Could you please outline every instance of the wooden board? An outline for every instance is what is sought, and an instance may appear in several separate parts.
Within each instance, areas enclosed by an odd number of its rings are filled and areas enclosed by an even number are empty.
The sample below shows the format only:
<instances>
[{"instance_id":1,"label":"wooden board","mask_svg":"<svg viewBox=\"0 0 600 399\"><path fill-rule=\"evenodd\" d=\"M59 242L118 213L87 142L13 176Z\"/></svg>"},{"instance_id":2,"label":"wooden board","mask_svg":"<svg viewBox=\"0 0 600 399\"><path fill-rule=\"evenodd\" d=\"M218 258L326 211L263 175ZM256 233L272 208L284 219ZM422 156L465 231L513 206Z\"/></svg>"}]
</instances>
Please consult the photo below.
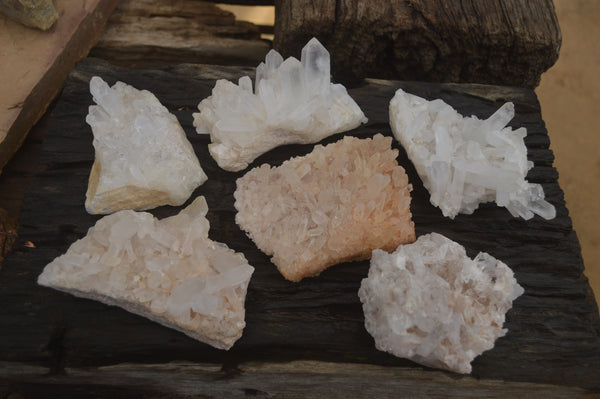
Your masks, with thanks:
<instances>
[{"instance_id":1,"label":"wooden board","mask_svg":"<svg viewBox=\"0 0 600 399\"><path fill-rule=\"evenodd\" d=\"M136 66L153 64L192 63L256 66L262 61L271 47L269 43L260 39L260 31L258 27L248 22L236 21L233 13L224 10L209 2L194 0L174 0L159 2L152 0L122 0L108 22L107 28L90 54L119 65Z\"/></svg>"},{"instance_id":2,"label":"wooden board","mask_svg":"<svg viewBox=\"0 0 600 399\"><path fill-rule=\"evenodd\" d=\"M525 292L507 315L508 334L496 342L496 347L475 359L471 377L433 370L376 350L372 339L366 331L357 291L370 266L366 261L338 265L299 283L288 282L234 223L233 195L236 178L244 174L222 171L207 153L208 136L194 134L192 116L198 102L210 94L216 78L236 79L245 74L253 75L253 69L184 65L151 69L131 69L116 67L94 59L84 59L71 74L56 106L50 111L40 164L43 171L34 177L24 203L20 220L20 238L15 250L7 256L0 277L0 392L40 396L95 397L118 393L144 397L202 395L209 397L237 397L256 395L283 397L396 397L400 396L463 397L470 395L493 397L582 397L600 390L600 350L598 309L586 279L579 246L552 163L553 157L534 91L494 86L382 81L370 80L364 86L349 91L369 118L369 123L348 133L364 138L379 132L389 135L388 104L397 87L431 99L440 97L466 115L489 116L505 101L514 101L517 114L510 126L528 128L526 143L535 168L530 171L529 180L543 185L548 200L557 207L557 218L548 222L537 217L529 221L512 218L506 210L488 203L472 214L449 220L429 203L428 195L401 147L398 162L405 167L414 188L411 207L418 236L435 230L463 244L471 256L483 250L511 265ZM120 309L37 286L35 282L43 267L86 233L99 217L86 214L84 200L88 176L93 160L92 132L83 120L92 101L87 84L97 74L113 84L117 79L151 91L179 118L209 178L192 196L204 195L209 205L210 237L244 253L256 270L248 288L245 334L228 353ZM311 152L312 145L287 145L261 156L252 166L264 163L279 164L291 156ZM176 213L180 208L162 207L151 212L159 218ZM343 137L340 133L324 141L333 142ZM30 240L36 248L24 246Z\"/></svg>"},{"instance_id":3,"label":"wooden board","mask_svg":"<svg viewBox=\"0 0 600 399\"><path fill-rule=\"evenodd\" d=\"M60 17L51 29L45 32L23 26L0 14L0 94L0 167L0 171L19 147L30 129L44 113L49 104L59 92L66 77L78 60L86 55L99 36L109 15L119 0L91 0L84 2L77 0L56 0L55 5Z\"/></svg>"},{"instance_id":4,"label":"wooden board","mask_svg":"<svg viewBox=\"0 0 600 399\"><path fill-rule=\"evenodd\" d=\"M366 77L443 82L481 83L534 88L539 84L541 74L556 62L560 50L561 35L552 0L498 0L482 1L466 0L444 1L418 0L373 0L368 2L349 0L279 0L276 5L274 48L286 56L297 56L306 42L315 35L326 46L332 55L332 73L339 81L351 83Z\"/></svg>"}]
</instances>

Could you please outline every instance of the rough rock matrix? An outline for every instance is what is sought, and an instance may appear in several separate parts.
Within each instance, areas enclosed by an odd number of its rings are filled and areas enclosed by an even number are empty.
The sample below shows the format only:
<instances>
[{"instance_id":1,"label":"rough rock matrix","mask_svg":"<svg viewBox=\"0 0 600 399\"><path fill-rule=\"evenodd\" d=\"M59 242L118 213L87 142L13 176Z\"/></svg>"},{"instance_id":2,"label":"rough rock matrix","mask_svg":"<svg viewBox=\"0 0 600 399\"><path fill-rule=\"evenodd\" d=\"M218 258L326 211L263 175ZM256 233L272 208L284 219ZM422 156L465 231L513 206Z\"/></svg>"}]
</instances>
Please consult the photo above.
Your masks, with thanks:
<instances>
[{"instance_id":1,"label":"rough rock matrix","mask_svg":"<svg viewBox=\"0 0 600 399\"><path fill-rule=\"evenodd\" d=\"M75 242L66 253L47 265L37 281L41 285L51 287L78 296L97 300L107 304L119 306L133 313L143 316L221 349L229 349L243 333L245 312L244 303L248 284L254 268L248 264L243 254L236 253L223 244L208 239L209 223L205 216L208 210L204 197L200 197L177 215L158 221L150 213L125 210L103 217L88 232L87 236Z\"/></svg>"},{"instance_id":2,"label":"rough rock matrix","mask_svg":"<svg viewBox=\"0 0 600 399\"><path fill-rule=\"evenodd\" d=\"M528 171L533 167L533 163L527 160L527 149L522 139L527 135L524 127L514 131L506 126L514 116L514 104L507 103L485 121L474 117L463 117L450 106L441 100L428 101L422 98L405 92L399 89L390 103L390 123L395 136L406 150L430 195L430 202L441 209L444 216L453 218L459 213L471 214L483 202L495 201L499 206L506 207L513 216L528 219L537 214L546 219L553 219L556 214L555 207L545 200L542 185L529 183L525 179Z\"/></svg>"},{"instance_id":3,"label":"rough rock matrix","mask_svg":"<svg viewBox=\"0 0 600 399\"><path fill-rule=\"evenodd\" d=\"M247 76L241 78L238 85L226 80L217 81L211 95L198 104L199 113L194 114L194 125L199 133L210 133L212 142L209 146L209 151L221 168L230 171L244 170L258 156L279 145L295 143L315 143L330 135L352 129L367 121L363 113L342 85L330 83L330 57L328 52L314 37L302 50L301 62L292 56L284 61L278 51L272 50L267 54L265 62L257 67L254 93L251 79Z\"/></svg>"},{"instance_id":4,"label":"rough rock matrix","mask_svg":"<svg viewBox=\"0 0 600 399\"><path fill-rule=\"evenodd\" d=\"M391 254L378 250L373 251L368 277L363 279L359 293L365 316L365 328L374 337L376 348L430 367L440 368L462 373L470 373L472 360L481 353L492 348L496 339L505 335L508 330L502 328L506 313L512 306L512 302L525 291L516 281L510 268L486 253L480 253L472 260L467 257L465 250L461 245L437 233L420 236L415 243L401 246Z\"/></svg>"},{"instance_id":5,"label":"rough rock matrix","mask_svg":"<svg viewBox=\"0 0 600 399\"><path fill-rule=\"evenodd\" d=\"M92 214L105 214L124 209L144 210L163 205L181 206L196 188L207 180L194 151L176 117L167 110L151 92L144 90L138 90L122 82L117 82L111 89L100 77L93 77L90 82L90 90L97 105L90 107L86 121L92 128L94 136L95 160L90 175L85 205L88 212Z\"/></svg>"},{"instance_id":6,"label":"rough rock matrix","mask_svg":"<svg viewBox=\"0 0 600 399\"><path fill-rule=\"evenodd\" d=\"M52 0L2 0L0 3L0 13L4 13L11 18L27 26L40 29L45 31L51 28L60 17L54 5Z\"/></svg>"},{"instance_id":7,"label":"rough rock matrix","mask_svg":"<svg viewBox=\"0 0 600 399\"><path fill-rule=\"evenodd\" d=\"M274 168L266 164L253 169L237 180L237 188L235 192L236 221L263 252L273 256L272 261L287 280L298 281L305 277L317 275L329 266L346 261L370 258L372 249L379 248L393 251L399 244L413 242L415 238L414 225L411 220L410 205L412 187L404 170L396 161L398 151L390 149L392 138L376 134L373 139L361 139L347 136L337 142L326 146L318 145L306 156L293 158Z\"/></svg>"}]
</instances>

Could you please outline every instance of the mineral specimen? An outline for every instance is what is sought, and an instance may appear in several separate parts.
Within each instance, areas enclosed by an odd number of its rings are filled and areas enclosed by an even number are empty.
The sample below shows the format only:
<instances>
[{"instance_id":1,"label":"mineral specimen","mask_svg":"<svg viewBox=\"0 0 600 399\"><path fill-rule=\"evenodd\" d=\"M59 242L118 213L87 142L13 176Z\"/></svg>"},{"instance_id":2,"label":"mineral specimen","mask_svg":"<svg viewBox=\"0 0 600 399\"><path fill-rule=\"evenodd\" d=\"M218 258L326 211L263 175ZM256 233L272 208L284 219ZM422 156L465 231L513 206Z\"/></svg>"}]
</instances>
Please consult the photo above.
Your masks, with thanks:
<instances>
[{"instance_id":1,"label":"mineral specimen","mask_svg":"<svg viewBox=\"0 0 600 399\"><path fill-rule=\"evenodd\" d=\"M461 245L439 234L433 233L421 237L413 244L400 246L396 251L390 254L380 250L374 250L368 277L362 281L359 293L365 316L365 327L374 338L377 349L432 367L441 368L461 373L470 373L472 360L481 353L492 348L496 339L505 335L508 330L502 328L506 313L512 306L512 302L524 292L513 276L513 271L502 262L483 252L471 260Z\"/></svg>"},{"instance_id":2,"label":"mineral specimen","mask_svg":"<svg viewBox=\"0 0 600 399\"><path fill-rule=\"evenodd\" d=\"M221 168L230 171L244 170L258 156L279 145L294 143L315 143L330 135L352 129L367 121L363 113L342 85L330 83L330 57L328 51L314 37L302 50L301 62L292 56L284 61L278 52L272 50L267 54L265 62L257 67L254 94L251 79L247 76L241 78L238 85L226 80L217 81L211 96L203 100L198 106L200 112L194 114L194 125L199 133L210 133L212 142L209 146L209 151Z\"/></svg>"},{"instance_id":3,"label":"mineral specimen","mask_svg":"<svg viewBox=\"0 0 600 399\"><path fill-rule=\"evenodd\" d=\"M556 214L555 207L545 200L542 185L529 183L525 179L528 171L534 164L527 160L527 151L523 139L527 135L524 127L514 131L505 125L515 116L513 103L506 103L486 120L480 120L474 116L464 118L451 107L441 100L428 101L399 89L390 103L390 123L395 136L406 150L430 195L430 202L441 209L444 216L453 218L459 213L471 214L483 202L495 201L500 206L506 207L513 216L528 219L537 214L546 219L553 219Z\"/></svg>"},{"instance_id":4,"label":"mineral specimen","mask_svg":"<svg viewBox=\"0 0 600 399\"><path fill-rule=\"evenodd\" d=\"M104 303L118 306L180 331L196 339L222 349L229 349L242 334L245 313L244 304L248 283L254 268L248 264L243 254L236 253L223 244L208 239L209 223L205 216L209 208L202 196L178 214L158 221L150 213L125 210L103 217L88 232L87 236L74 243L66 253L47 265L38 279L39 284L70 293L77 296L98 300Z\"/></svg>"},{"instance_id":5,"label":"mineral specimen","mask_svg":"<svg viewBox=\"0 0 600 399\"><path fill-rule=\"evenodd\" d=\"M411 188L404 170L396 161L398 151L390 149L392 138L376 134L373 139L360 139L348 136L337 142L326 146L317 145L310 154L286 161L279 167L272 168L266 164L253 169L237 180L237 189L235 193L236 221L263 252L273 256L272 261L287 280L296 281L308 276L317 275L329 266L346 261L370 258L372 249L379 248L393 251L399 244L413 242L415 238L414 225L410 217Z\"/></svg>"},{"instance_id":6,"label":"mineral specimen","mask_svg":"<svg viewBox=\"0 0 600 399\"><path fill-rule=\"evenodd\" d=\"M94 135L95 159L90 175L85 205L88 212L94 214L105 214L124 209L144 210L163 205L182 205L196 188L208 179L200 165L194 151L176 117L165 108L151 92L144 90L138 90L122 82L117 82L111 89L100 77L93 77L90 82L90 90L97 105L90 107L86 121L91 126Z\"/></svg>"},{"instance_id":7,"label":"mineral specimen","mask_svg":"<svg viewBox=\"0 0 600 399\"><path fill-rule=\"evenodd\" d=\"M0 3L0 11L15 20L27 26L44 30L51 28L58 19L59 15L52 1L53 0L2 0Z\"/></svg>"}]
</instances>

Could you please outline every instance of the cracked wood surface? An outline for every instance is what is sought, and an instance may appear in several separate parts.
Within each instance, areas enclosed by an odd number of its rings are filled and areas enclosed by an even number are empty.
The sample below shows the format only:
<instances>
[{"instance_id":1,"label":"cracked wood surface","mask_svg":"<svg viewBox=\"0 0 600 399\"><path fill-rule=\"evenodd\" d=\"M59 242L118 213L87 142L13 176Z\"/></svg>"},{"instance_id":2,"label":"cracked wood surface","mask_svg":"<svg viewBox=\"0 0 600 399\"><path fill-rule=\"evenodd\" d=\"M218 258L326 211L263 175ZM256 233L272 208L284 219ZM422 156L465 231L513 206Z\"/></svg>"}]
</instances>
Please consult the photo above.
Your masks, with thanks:
<instances>
[{"instance_id":1,"label":"cracked wood surface","mask_svg":"<svg viewBox=\"0 0 600 399\"><path fill-rule=\"evenodd\" d=\"M374 77L388 79L496 84L531 88L538 85L541 74L557 61L561 40L561 35L552 0L497 0L485 1L463 0L449 1L413 0L377 0L373 1L335 0L277 0L276 5L275 38L273 46L285 56L299 56L301 47L315 35L332 54L332 74L342 83L355 82L365 77Z\"/></svg>"},{"instance_id":2,"label":"cracked wood surface","mask_svg":"<svg viewBox=\"0 0 600 399\"><path fill-rule=\"evenodd\" d=\"M564 201L537 98L532 90L494 86L370 80L349 92L369 118L369 123L348 133L362 138L378 132L391 136L388 120L388 103L397 88L431 99L440 97L466 115L489 116L506 100L514 101L517 115L510 126L527 128L528 157L536 163L527 178L543 185L548 200L557 207L557 218L548 222L537 217L528 221L513 218L506 210L487 203L472 215L458 215L454 221L443 217L429 202L428 194L401 147L398 162L405 167L414 188L411 209L418 236L435 230L464 245L471 256L483 250L509 264L525 291L507 315L508 334L496 342L495 348L474 359L471 377L429 369L376 350L366 330L357 290L368 269L368 261L334 265L319 276L295 284L284 280L276 269L234 223L233 193L236 178L244 174L222 171L207 152L208 136L195 134L191 118L198 102L209 94L217 78L236 79L255 70L246 68L183 65L148 69L119 68L94 59L84 59L71 74L63 92L48 116L40 164L24 200L20 221L20 237L0 272L0 392L39 396L92 397L124 392L143 397L162 395L177 397L200 393L217 398L264 394L291 397L395 397L401 392L417 396L460 397L471 395L494 397L526 396L583 397L600 392L600 324L598 309L585 276L579 246ZM84 118L92 101L88 88L89 79L97 74L112 84L117 80L151 91L178 117L210 179L191 196L204 195L209 205L210 237L244 253L256 270L249 286L244 336L226 353L126 311L37 286L35 282L43 267L86 233L99 217L85 213L84 202L88 176L93 160L92 133ZM267 162L276 166L292 156L308 154L314 145L287 145L262 155L251 167ZM176 213L181 208L163 207L150 211L159 218ZM343 137L340 133L323 141L332 143Z\"/></svg>"}]
</instances>

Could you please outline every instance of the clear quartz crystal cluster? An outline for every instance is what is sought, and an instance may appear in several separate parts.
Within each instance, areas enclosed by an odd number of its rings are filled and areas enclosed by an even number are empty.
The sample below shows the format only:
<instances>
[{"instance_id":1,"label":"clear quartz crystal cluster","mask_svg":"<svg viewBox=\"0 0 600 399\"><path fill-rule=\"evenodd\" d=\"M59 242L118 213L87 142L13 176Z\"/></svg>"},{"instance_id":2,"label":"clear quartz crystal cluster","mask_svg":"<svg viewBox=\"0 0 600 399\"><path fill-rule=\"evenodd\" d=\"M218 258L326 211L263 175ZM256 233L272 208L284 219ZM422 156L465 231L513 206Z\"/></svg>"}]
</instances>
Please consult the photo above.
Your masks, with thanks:
<instances>
[{"instance_id":1,"label":"clear quartz crystal cluster","mask_svg":"<svg viewBox=\"0 0 600 399\"><path fill-rule=\"evenodd\" d=\"M512 306L512 302L525 291L516 281L510 268L500 261L485 253L480 253L471 261L461 245L439 234L432 233L421 237L414 243L401 246L391 254L378 250L373 251L368 277L362 280L359 296L363 305L366 329L374 337L376 348L430 367L441 368L461 373L470 373L472 360L481 353L492 348L496 339L505 335L507 330L502 328L506 313Z\"/></svg>"},{"instance_id":2,"label":"clear quartz crystal cluster","mask_svg":"<svg viewBox=\"0 0 600 399\"><path fill-rule=\"evenodd\" d=\"M155 219L150 213L125 210L103 217L88 232L87 236L75 242L64 255L57 258L46 267L38 279L39 284L80 296L119 306L129 311L146 317L221 349L229 349L243 333L245 312L244 303L248 284L254 268L248 264L243 254L236 253L223 244L208 239L209 223L205 216L208 209L204 197L200 197L178 214L161 220Z\"/></svg>"},{"instance_id":3,"label":"clear quartz crystal cluster","mask_svg":"<svg viewBox=\"0 0 600 399\"><path fill-rule=\"evenodd\" d=\"M163 205L181 205L187 200L195 188L202 184L207 178L200 165L194 151L176 117L165 108L151 92L144 90L138 90L122 82L118 82L111 88L99 77L93 77L90 82L90 90L97 105L90 106L86 121L91 126L94 135L95 159L90 175L85 205L88 212L94 214L105 214L124 209L144 210Z\"/></svg>"},{"instance_id":4,"label":"clear quartz crystal cluster","mask_svg":"<svg viewBox=\"0 0 600 399\"><path fill-rule=\"evenodd\" d=\"M527 132L523 127L514 131L509 127L505 127L514 116L514 107L512 103L507 103L485 121L474 117L463 117L450 106L439 99L432 102L399 89L390 103L390 123L395 136L406 150L430 195L430 202L441 209L444 216L453 218L459 213L471 214L483 202L495 201L499 206L506 207L512 215L528 219L537 214L546 219L553 219L556 214L554 206L544 200L542 185L529 183L525 179L528 171L534 164L527 160L527 150L523 140Z\"/></svg>"},{"instance_id":5,"label":"clear quartz crystal cluster","mask_svg":"<svg viewBox=\"0 0 600 399\"><path fill-rule=\"evenodd\" d=\"M221 168L230 171L244 170L258 156L280 145L294 143L315 143L330 135L352 129L367 121L363 113L342 85L330 83L330 57L328 51L314 38L302 49L301 62L292 56L284 61L278 51L272 50L266 55L266 61L257 67L254 93L251 79L247 76L241 78L238 85L226 80L218 80L210 96L198 104L199 113L194 114L194 125L199 133L210 133L212 142L209 146L209 151Z\"/></svg>"},{"instance_id":6,"label":"clear quartz crystal cluster","mask_svg":"<svg viewBox=\"0 0 600 399\"><path fill-rule=\"evenodd\" d=\"M399 244L415 241L415 233L410 211L410 192L412 187L404 170L396 161L398 151L390 149L392 138L377 134L371 139L360 139L348 136L337 142L326 146L317 145L309 155L288 160L278 167L273 168L266 164L253 169L237 180L237 188L235 192L236 221L264 253L273 256L272 261L286 279L293 281L318 274L329 266L346 261L370 258L372 249L379 248L393 251Z\"/></svg>"}]
</instances>

